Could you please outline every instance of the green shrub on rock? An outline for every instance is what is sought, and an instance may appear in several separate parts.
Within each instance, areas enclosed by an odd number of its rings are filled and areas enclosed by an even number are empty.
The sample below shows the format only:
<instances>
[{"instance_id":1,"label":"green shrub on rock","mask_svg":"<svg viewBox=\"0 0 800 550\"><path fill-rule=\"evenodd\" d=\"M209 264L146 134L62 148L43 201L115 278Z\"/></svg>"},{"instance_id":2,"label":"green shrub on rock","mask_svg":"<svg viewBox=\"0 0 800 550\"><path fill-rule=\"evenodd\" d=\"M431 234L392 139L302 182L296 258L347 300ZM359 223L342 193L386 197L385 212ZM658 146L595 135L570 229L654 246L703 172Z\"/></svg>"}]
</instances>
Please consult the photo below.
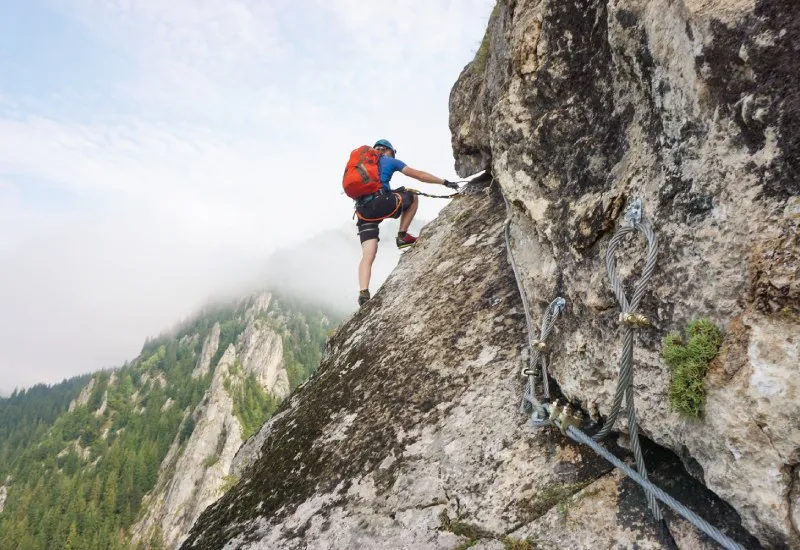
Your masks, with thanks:
<instances>
[{"instance_id":1,"label":"green shrub on rock","mask_svg":"<svg viewBox=\"0 0 800 550\"><path fill-rule=\"evenodd\" d=\"M710 320L702 318L691 322L687 327L686 340L679 334L674 332L667 335L663 340L662 356L670 371L671 377L668 390L668 396L671 409L686 417L697 419L703 415L706 397L704 379L710 362L717 354L722 341L722 334L719 328Z\"/></svg>"}]
</instances>

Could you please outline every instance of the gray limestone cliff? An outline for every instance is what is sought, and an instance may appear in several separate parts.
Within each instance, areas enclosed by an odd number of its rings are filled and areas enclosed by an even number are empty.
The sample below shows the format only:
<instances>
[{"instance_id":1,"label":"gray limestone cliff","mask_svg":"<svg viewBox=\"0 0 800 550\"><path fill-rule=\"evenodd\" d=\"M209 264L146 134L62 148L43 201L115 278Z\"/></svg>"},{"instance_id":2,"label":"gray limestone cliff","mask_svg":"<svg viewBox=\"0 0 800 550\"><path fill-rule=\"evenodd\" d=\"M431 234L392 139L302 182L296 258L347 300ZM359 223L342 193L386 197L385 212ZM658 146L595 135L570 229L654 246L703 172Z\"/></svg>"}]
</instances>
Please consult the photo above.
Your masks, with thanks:
<instances>
[{"instance_id":1,"label":"gray limestone cliff","mask_svg":"<svg viewBox=\"0 0 800 550\"><path fill-rule=\"evenodd\" d=\"M513 206L514 247L534 312L559 294L569 303L550 369L564 394L599 420L610 412L621 335L613 328L619 311L605 279L604 251L626 202L641 197L661 241L657 267L642 309L654 325L638 337L636 384L643 434L680 454L698 478L739 512L746 528L767 545L800 547L800 511L796 483L800 451L800 147L800 3L762 0L650 1L621 0L572 2L548 1L499 2L480 65L473 63L461 76L451 95L451 125L458 168L462 175L487 167ZM703 421L688 421L669 409L666 395L669 373L660 357L661 338L698 317L709 317L726 331L721 353L706 376L707 403ZM645 248L641 240L628 244L620 268L630 287L640 271Z\"/></svg>"},{"instance_id":2,"label":"gray limestone cliff","mask_svg":"<svg viewBox=\"0 0 800 550\"><path fill-rule=\"evenodd\" d=\"M569 304L549 342L552 388L581 408L592 422L603 423L612 403L621 344L617 306L605 273L604 254L631 198L641 198L661 242L657 265L640 309L652 323L635 340L635 398L653 480L746 547L800 548L800 360L800 179L800 81L800 4L786 0L505 0L497 3L483 44L452 90L450 109L456 167L461 177L487 168L490 175L448 206L424 231L374 298L332 337L319 372L293 394L232 462L242 480L198 518L183 548L499 548L525 544L549 548L665 547L648 516L640 489L589 451L550 430L533 431L519 411L527 339L522 307L503 241L504 194L512 204L512 246L535 319L557 294ZM663 337L700 317L708 317L723 330L722 347L705 378L705 415L689 421L669 408L669 370L661 358ZM622 247L618 266L628 293L643 264L643 240L631 238ZM712 548L714 544L667 509L665 514L679 548ZM625 422L607 446L625 457Z\"/></svg>"},{"instance_id":3,"label":"gray limestone cliff","mask_svg":"<svg viewBox=\"0 0 800 550\"><path fill-rule=\"evenodd\" d=\"M200 404L194 411L187 411L183 423L191 422L194 426L190 436L183 444L179 443L179 433L162 464L156 488L145 498L144 507L146 511L143 517L132 529L134 540L148 540L155 529L159 529L164 541L169 547L176 547L185 538L191 526L206 507L217 500L236 478L231 466L234 457L245 439L241 422L236 414L232 391L241 386L248 375L253 374L260 385L277 399L283 399L289 392L289 382L283 363L283 351L282 338L257 316L269 308L270 294L259 295L245 314L246 326L235 342L228 345L215 365L211 364L220 346L220 324L216 323L205 340L192 377L204 376L214 369L210 387Z\"/></svg>"},{"instance_id":4,"label":"gray limestone cliff","mask_svg":"<svg viewBox=\"0 0 800 550\"><path fill-rule=\"evenodd\" d=\"M220 344L220 327L219 323L215 323L210 334L203 343L200 357L192 374L192 378L200 378L204 376L210 371L212 359L216 354Z\"/></svg>"}]
</instances>

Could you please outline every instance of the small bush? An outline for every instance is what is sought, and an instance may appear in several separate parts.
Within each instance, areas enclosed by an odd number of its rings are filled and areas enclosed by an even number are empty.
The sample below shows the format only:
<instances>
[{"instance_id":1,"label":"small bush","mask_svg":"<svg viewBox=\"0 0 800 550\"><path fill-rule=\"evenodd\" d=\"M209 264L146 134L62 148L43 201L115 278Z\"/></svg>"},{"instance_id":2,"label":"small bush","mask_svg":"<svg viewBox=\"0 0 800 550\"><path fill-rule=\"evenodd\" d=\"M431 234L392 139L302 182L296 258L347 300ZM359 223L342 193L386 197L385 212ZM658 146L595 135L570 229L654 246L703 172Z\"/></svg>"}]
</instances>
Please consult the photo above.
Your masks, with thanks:
<instances>
[{"instance_id":1,"label":"small bush","mask_svg":"<svg viewBox=\"0 0 800 550\"><path fill-rule=\"evenodd\" d=\"M668 392L668 397L671 409L688 418L697 419L703 416L706 398L704 379L710 362L717 354L722 341L722 332L711 320L700 318L690 323L686 330L688 341L686 341L677 333L669 333L663 341L662 357L670 370L671 376Z\"/></svg>"}]
</instances>

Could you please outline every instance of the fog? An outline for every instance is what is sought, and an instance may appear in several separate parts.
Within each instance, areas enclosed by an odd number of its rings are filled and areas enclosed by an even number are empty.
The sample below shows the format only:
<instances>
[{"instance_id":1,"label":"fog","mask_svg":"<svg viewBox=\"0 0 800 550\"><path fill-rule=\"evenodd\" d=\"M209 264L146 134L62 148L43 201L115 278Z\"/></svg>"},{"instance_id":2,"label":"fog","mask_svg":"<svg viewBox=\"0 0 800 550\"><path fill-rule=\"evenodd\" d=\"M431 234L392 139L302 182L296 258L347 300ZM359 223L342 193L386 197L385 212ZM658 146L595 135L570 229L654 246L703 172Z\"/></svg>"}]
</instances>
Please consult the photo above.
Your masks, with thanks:
<instances>
[{"instance_id":1,"label":"fog","mask_svg":"<svg viewBox=\"0 0 800 550\"><path fill-rule=\"evenodd\" d=\"M6 2L0 22L0 392L121 365L137 356L145 339L170 328L209 301L240 296L268 281L345 311L356 306L359 247L352 220L352 202L341 192L342 171L352 148L390 138L403 162L443 178L454 179L448 107L450 89L479 47L495 0L397 1L389 11L384 3L256 1L80 2ZM391 239L382 241L372 291L398 258ZM418 218L432 220L444 201L424 200ZM398 174L391 185L406 185L410 180ZM441 189L414 182L413 187L435 192Z\"/></svg>"},{"instance_id":2,"label":"fog","mask_svg":"<svg viewBox=\"0 0 800 550\"><path fill-rule=\"evenodd\" d=\"M137 356L145 339L167 331L200 310L205 304L243 298L250 293L264 288L294 295L343 316L357 309L357 268L361 252L354 221L318 233L314 237L288 245L274 252L258 251L251 255L227 248L172 242L156 230L147 241L150 248L147 254L134 251L145 230L135 224L122 233L122 225L107 233L76 225L44 240L28 242L29 250L38 250L38 255L23 251L7 259L17 267L14 273L0 271L0 303L4 304L4 314L0 316L0 342L4 375L0 383L0 392L6 396L16 387L27 387L39 383L53 384L65 378L109 367L116 367ZM390 219L380 225L382 238L370 285L373 295L397 263L400 255L393 242L398 222ZM418 232L422 223L415 219L411 232Z\"/></svg>"},{"instance_id":3,"label":"fog","mask_svg":"<svg viewBox=\"0 0 800 550\"><path fill-rule=\"evenodd\" d=\"M263 278L270 288L304 298L340 314L346 314L356 309L358 288L357 269L361 256L361 249L355 226L352 224L324 232L291 248L280 251L270 258ZM399 226L397 220L386 220L380 224L381 237L378 253L373 267L370 289L373 296L396 265L402 252L395 247L394 238ZM423 223L415 219L410 229L411 233L417 235Z\"/></svg>"}]
</instances>

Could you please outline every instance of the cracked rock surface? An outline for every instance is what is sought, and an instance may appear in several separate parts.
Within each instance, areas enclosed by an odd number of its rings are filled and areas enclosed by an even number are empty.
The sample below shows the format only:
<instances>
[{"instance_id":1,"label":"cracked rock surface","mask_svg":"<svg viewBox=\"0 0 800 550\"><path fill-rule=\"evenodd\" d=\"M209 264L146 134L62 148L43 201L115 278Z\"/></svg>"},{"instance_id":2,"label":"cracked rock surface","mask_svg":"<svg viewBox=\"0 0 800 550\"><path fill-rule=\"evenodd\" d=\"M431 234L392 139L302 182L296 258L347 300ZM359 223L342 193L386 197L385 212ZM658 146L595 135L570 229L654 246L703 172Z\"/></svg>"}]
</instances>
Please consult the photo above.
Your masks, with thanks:
<instances>
[{"instance_id":1,"label":"cracked rock surface","mask_svg":"<svg viewBox=\"0 0 800 550\"><path fill-rule=\"evenodd\" d=\"M485 62L466 67L451 95L451 125L457 169L462 176L488 167L514 207L512 234L531 309L538 314L558 294L569 304L552 341L551 373L565 395L599 421L608 416L614 391L620 346L617 302L608 287L604 254L628 202L639 197L661 241L657 266L641 307L653 328L638 332L635 355L635 388L642 434L679 454L696 477L739 511L746 528L768 547L800 547L794 474L800 457L800 78L800 2L779 0L522 0L499 2L489 30ZM702 316L712 319L725 333L722 349L706 377L707 403L702 421L687 421L670 409L667 397L669 373L660 356L663 336ZM644 262L644 242L629 237L616 255L629 297Z\"/></svg>"}]
</instances>

